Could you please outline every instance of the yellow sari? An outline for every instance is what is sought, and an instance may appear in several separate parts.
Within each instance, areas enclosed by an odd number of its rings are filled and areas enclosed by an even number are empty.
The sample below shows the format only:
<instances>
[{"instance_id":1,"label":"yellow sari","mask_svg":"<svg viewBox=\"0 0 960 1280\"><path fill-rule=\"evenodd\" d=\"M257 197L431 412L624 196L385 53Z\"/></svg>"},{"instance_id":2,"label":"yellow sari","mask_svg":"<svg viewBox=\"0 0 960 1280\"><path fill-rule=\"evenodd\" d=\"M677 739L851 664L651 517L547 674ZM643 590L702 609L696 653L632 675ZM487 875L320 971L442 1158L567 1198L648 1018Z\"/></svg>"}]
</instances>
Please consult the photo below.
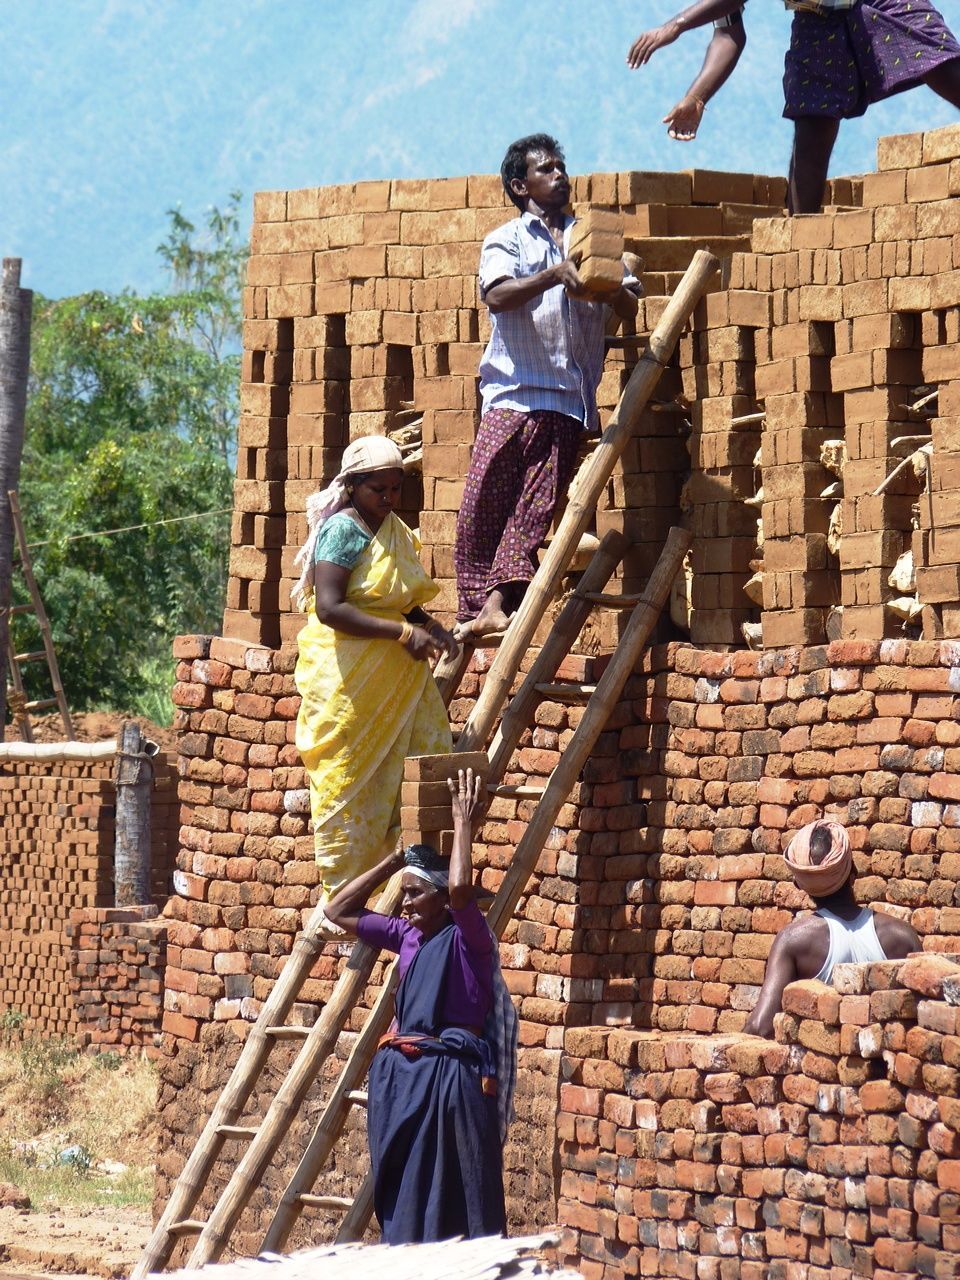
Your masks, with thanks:
<instances>
[{"instance_id":1,"label":"yellow sari","mask_svg":"<svg viewBox=\"0 0 960 1280\"><path fill-rule=\"evenodd\" d=\"M301 630L295 680L302 702L296 728L296 742L309 777L316 855L327 897L376 863L395 845L399 835L400 793L404 760L406 756L450 752L452 744L447 715L428 663L412 658L396 640L367 639L343 634L320 622L310 601L307 625ZM432 599L440 590L419 563L419 540L394 513L388 515L350 573L345 601L372 616L402 622L404 614Z\"/></svg>"}]
</instances>

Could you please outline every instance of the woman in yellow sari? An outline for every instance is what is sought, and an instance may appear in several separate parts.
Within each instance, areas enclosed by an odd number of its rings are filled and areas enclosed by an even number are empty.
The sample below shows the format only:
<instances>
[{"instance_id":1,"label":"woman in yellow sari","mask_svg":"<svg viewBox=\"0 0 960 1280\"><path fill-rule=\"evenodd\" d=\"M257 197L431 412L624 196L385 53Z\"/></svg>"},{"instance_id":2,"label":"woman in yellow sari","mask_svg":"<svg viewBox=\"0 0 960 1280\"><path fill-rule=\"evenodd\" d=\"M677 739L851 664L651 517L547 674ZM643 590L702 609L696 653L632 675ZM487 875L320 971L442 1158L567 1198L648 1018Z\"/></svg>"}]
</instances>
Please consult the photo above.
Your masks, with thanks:
<instances>
[{"instance_id":1,"label":"woman in yellow sari","mask_svg":"<svg viewBox=\"0 0 960 1280\"><path fill-rule=\"evenodd\" d=\"M324 899L382 859L398 840L400 791L405 756L449 752L452 744L447 716L427 659L442 652L457 653L454 637L421 608L440 590L419 563L419 540L393 510L399 504L403 475L400 449L384 436L356 440L345 450L340 473L329 487L308 499L309 536L297 559L304 569L293 598L309 615L301 634L295 680L302 699L295 739L309 777L317 862L321 868Z\"/></svg>"}]
</instances>

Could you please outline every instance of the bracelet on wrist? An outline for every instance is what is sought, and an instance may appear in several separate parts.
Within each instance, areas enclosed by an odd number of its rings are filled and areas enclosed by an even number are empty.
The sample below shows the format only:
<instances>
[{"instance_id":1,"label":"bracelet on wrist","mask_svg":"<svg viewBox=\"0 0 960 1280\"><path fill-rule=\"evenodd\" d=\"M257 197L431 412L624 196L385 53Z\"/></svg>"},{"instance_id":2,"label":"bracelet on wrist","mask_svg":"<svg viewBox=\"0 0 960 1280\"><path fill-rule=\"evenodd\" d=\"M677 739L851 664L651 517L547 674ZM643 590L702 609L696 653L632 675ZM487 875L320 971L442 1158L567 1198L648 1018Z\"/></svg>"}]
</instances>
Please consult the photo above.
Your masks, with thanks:
<instances>
[{"instance_id":1,"label":"bracelet on wrist","mask_svg":"<svg viewBox=\"0 0 960 1280\"><path fill-rule=\"evenodd\" d=\"M406 647L413 634L414 629L412 624L405 620L401 624L401 630L400 634L397 638L402 647Z\"/></svg>"}]
</instances>

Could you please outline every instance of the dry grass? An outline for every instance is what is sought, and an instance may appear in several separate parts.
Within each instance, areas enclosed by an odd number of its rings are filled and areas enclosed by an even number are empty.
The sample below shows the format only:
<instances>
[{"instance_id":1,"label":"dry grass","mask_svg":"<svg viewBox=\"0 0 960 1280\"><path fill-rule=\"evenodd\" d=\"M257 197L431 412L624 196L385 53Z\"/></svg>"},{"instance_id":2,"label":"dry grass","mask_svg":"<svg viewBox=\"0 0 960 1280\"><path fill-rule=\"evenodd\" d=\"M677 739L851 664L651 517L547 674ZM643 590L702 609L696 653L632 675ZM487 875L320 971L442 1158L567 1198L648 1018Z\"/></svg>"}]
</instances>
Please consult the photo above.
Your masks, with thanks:
<instances>
[{"instance_id":1,"label":"dry grass","mask_svg":"<svg viewBox=\"0 0 960 1280\"><path fill-rule=\"evenodd\" d=\"M115 1054L83 1055L62 1041L20 1036L8 1013L0 1026L0 1179L18 1184L38 1203L52 1199L60 1203L91 1204L148 1204L152 1193L157 1077L155 1066L145 1059L123 1058Z\"/></svg>"}]
</instances>

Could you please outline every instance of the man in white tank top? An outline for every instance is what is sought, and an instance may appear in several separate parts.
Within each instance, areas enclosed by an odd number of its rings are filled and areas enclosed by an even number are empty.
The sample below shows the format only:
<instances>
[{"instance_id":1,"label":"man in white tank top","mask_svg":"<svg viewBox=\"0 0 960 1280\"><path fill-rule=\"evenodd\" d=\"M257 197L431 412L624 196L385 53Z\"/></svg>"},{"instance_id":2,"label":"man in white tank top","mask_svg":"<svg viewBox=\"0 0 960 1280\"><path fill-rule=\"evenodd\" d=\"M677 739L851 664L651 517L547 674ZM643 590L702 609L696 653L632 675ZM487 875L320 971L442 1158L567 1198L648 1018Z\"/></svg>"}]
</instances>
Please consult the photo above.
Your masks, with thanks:
<instances>
[{"instance_id":1,"label":"man in white tank top","mask_svg":"<svg viewBox=\"0 0 960 1280\"><path fill-rule=\"evenodd\" d=\"M902 958L921 947L919 937L912 927L895 917L859 906L854 897L852 854L845 829L839 823L820 819L802 828L789 844L784 857L798 886L814 899L817 910L790 923L777 936L769 954L765 976L757 1002L744 1027L745 1032L771 1038L775 1014L781 1011L783 990L793 980L816 979L829 983L835 964Z\"/></svg>"}]
</instances>

